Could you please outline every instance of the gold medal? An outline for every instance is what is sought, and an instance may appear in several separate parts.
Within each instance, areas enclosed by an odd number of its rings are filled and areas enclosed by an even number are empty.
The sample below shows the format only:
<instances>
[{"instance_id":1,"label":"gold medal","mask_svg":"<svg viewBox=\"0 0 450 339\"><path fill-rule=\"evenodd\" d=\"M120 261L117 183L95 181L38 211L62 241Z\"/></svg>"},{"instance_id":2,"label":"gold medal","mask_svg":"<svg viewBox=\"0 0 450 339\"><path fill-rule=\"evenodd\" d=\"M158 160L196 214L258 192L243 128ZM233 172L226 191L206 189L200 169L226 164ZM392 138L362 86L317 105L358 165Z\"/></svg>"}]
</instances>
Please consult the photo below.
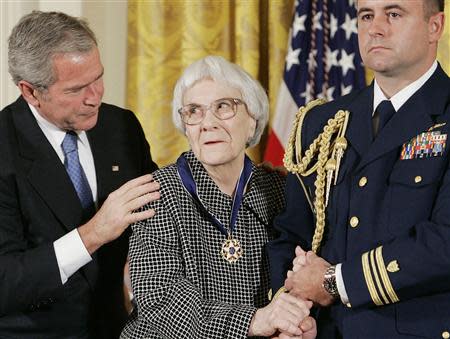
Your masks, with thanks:
<instances>
[{"instance_id":1,"label":"gold medal","mask_svg":"<svg viewBox=\"0 0 450 339\"><path fill-rule=\"evenodd\" d=\"M230 263L234 263L235 262L240 258L242 257L243 253L240 243L237 239L233 239L230 235L227 239L223 242L221 250L221 254L224 259Z\"/></svg>"}]
</instances>

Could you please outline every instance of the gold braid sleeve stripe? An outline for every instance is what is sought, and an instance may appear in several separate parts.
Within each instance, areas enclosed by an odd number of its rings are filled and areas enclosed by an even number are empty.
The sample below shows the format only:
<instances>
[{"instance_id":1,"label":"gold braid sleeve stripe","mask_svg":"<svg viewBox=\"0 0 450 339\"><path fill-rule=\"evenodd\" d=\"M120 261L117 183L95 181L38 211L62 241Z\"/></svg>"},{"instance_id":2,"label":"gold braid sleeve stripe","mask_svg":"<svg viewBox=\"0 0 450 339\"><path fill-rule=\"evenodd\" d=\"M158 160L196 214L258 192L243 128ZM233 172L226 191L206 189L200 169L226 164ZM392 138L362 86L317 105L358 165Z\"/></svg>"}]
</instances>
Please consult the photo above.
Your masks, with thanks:
<instances>
[{"instance_id":1,"label":"gold braid sleeve stripe","mask_svg":"<svg viewBox=\"0 0 450 339\"><path fill-rule=\"evenodd\" d=\"M387 292L392 302L393 303L398 302L400 301L397 295L394 290L388 275L382 254L382 246L379 246L376 250L376 258L378 269L380 273L385 289Z\"/></svg>"},{"instance_id":2,"label":"gold braid sleeve stripe","mask_svg":"<svg viewBox=\"0 0 450 339\"><path fill-rule=\"evenodd\" d=\"M386 295L381 284L379 276L377 270L375 262L374 253L376 253L372 250L371 252L370 250L370 262L373 274L373 275L375 278L376 285L379 291L384 302L384 304L390 304L390 302L386 296Z\"/></svg>"},{"instance_id":3,"label":"gold braid sleeve stripe","mask_svg":"<svg viewBox=\"0 0 450 339\"><path fill-rule=\"evenodd\" d=\"M321 99L317 99L300 108L296 116L283 159L284 165L288 171L297 175L308 176L317 171L317 175L314 183L315 189L315 199L312 208L316 218L316 225L314 235L312 241L312 248L313 252L317 253L320 247L324 232L326 216L325 212L334 175L334 184L338 175L339 165L344 153L347 143L344 137L346 130L350 113L347 111L339 110L333 118L329 119L323 128L323 132L318 135L307 149L303 156L301 143L302 135L302 129L305 116L314 107L326 102ZM311 206L311 200L305 187L301 181L306 198ZM317 153L317 163L311 163Z\"/></svg>"},{"instance_id":4,"label":"gold braid sleeve stripe","mask_svg":"<svg viewBox=\"0 0 450 339\"><path fill-rule=\"evenodd\" d=\"M369 265L369 253L367 252L362 255L362 264L364 275L368 289L370 295L375 305L380 306L384 305L383 304L379 296L374 284Z\"/></svg>"}]
</instances>

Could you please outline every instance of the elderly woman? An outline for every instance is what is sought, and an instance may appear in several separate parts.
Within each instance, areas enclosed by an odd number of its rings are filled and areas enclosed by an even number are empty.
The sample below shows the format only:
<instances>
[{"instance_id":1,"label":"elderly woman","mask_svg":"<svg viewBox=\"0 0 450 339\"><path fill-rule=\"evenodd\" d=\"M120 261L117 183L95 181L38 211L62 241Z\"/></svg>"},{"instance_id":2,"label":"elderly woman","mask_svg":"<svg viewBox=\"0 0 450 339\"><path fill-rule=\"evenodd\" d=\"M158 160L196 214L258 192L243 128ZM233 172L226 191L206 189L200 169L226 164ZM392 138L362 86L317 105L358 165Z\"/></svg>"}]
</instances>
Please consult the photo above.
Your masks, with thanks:
<instances>
[{"instance_id":1,"label":"elderly woman","mask_svg":"<svg viewBox=\"0 0 450 339\"><path fill-rule=\"evenodd\" d=\"M284 179L276 173L269 173L255 166L245 154L245 149L258 143L268 119L268 100L263 88L242 69L220 57L209 56L190 65L176 84L173 102L173 119L175 124L186 136L192 150L181 155L176 163L155 172L154 177L161 185L161 200L148 206L158 213L152 218L134 225L130 245L130 268L132 285L137 306L122 334L122 338L165 338L180 339L245 338L249 336L270 336L282 332L281 337L289 335L310 338L315 336L315 324L308 316L311 304L284 293L268 304L269 278L267 261L264 246L273 235L271 224L273 217L284 207L283 193Z\"/></svg>"}]
</instances>

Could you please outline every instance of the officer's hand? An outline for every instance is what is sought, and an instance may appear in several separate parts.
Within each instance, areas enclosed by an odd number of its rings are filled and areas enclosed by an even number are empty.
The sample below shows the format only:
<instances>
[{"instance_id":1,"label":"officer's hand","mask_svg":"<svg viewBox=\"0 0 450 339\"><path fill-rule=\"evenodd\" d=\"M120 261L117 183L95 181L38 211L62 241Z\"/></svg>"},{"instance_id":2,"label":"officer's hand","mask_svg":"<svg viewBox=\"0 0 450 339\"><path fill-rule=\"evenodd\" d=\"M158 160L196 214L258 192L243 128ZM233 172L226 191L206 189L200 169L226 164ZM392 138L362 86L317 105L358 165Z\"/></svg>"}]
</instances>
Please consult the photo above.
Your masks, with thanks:
<instances>
[{"instance_id":1,"label":"officer's hand","mask_svg":"<svg viewBox=\"0 0 450 339\"><path fill-rule=\"evenodd\" d=\"M152 175L148 174L129 181L110 194L100 209L91 220L77 229L85 246L90 254L94 252L101 246L119 237L130 224L152 217L156 213L152 209L136 212L135 211L150 202L159 199L160 195L159 190L159 183L153 180Z\"/></svg>"},{"instance_id":2,"label":"officer's hand","mask_svg":"<svg viewBox=\"0 0 450 339\"><path fill-rule=\"evenodd\" d=\"M306 260L307 251L306 253L300 246L297 246L295 250L296 257L294 258L293 262L293 266L292 271L296 272L297 271L302 267L306 265L307 258Z\"/></svg>"},{"instance_id":3,"label":"officer's hand","mask_svg":"<svg viewBox=\"0 0 450 339\"><path fill-rule=\"evenodd\" d=\"M306 260L301 259L301 263L294 266L296 271L288 271L284 286L289 292L289 293L307 300L310 300L322 306L327 306L333 303L334 301L333 297L324 289L323 285L324 276L325 272L330 265L329 263L312 252L310 251L306 253Z\"/></svg>"}]
</instances>

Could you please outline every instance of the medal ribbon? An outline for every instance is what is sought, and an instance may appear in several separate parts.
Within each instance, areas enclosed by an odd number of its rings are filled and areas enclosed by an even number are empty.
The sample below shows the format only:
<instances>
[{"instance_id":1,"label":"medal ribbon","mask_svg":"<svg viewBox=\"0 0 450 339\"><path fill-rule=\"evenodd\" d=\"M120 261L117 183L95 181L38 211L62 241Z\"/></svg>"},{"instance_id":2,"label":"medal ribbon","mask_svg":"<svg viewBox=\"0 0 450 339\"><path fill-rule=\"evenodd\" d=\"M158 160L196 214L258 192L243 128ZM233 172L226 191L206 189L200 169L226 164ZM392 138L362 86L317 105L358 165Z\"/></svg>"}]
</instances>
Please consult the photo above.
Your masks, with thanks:
<instances>
[{"instance_id":1,"label":"medal ribbon","mask_svg":"<svg viewBox=\"0 0 450 339\"><path fill-rule=\"evenodd\" d=\"M252 164L250 159L245 154L244 165L238 181L235 190L232 207L232 212L230 218L230 232L228 232L226 227L222 224L218 218L209 212L207 208L199 196L196 183L192 175L192 171L188 162L183 153L177 160L177 171L183 185L188 192L199 205L202 210L210 217L211 221L222 234L226 236L230 236L234 230L239 209L243 199L244 190L250 179L252 174Z\"/></svg>"}]
</instances>

